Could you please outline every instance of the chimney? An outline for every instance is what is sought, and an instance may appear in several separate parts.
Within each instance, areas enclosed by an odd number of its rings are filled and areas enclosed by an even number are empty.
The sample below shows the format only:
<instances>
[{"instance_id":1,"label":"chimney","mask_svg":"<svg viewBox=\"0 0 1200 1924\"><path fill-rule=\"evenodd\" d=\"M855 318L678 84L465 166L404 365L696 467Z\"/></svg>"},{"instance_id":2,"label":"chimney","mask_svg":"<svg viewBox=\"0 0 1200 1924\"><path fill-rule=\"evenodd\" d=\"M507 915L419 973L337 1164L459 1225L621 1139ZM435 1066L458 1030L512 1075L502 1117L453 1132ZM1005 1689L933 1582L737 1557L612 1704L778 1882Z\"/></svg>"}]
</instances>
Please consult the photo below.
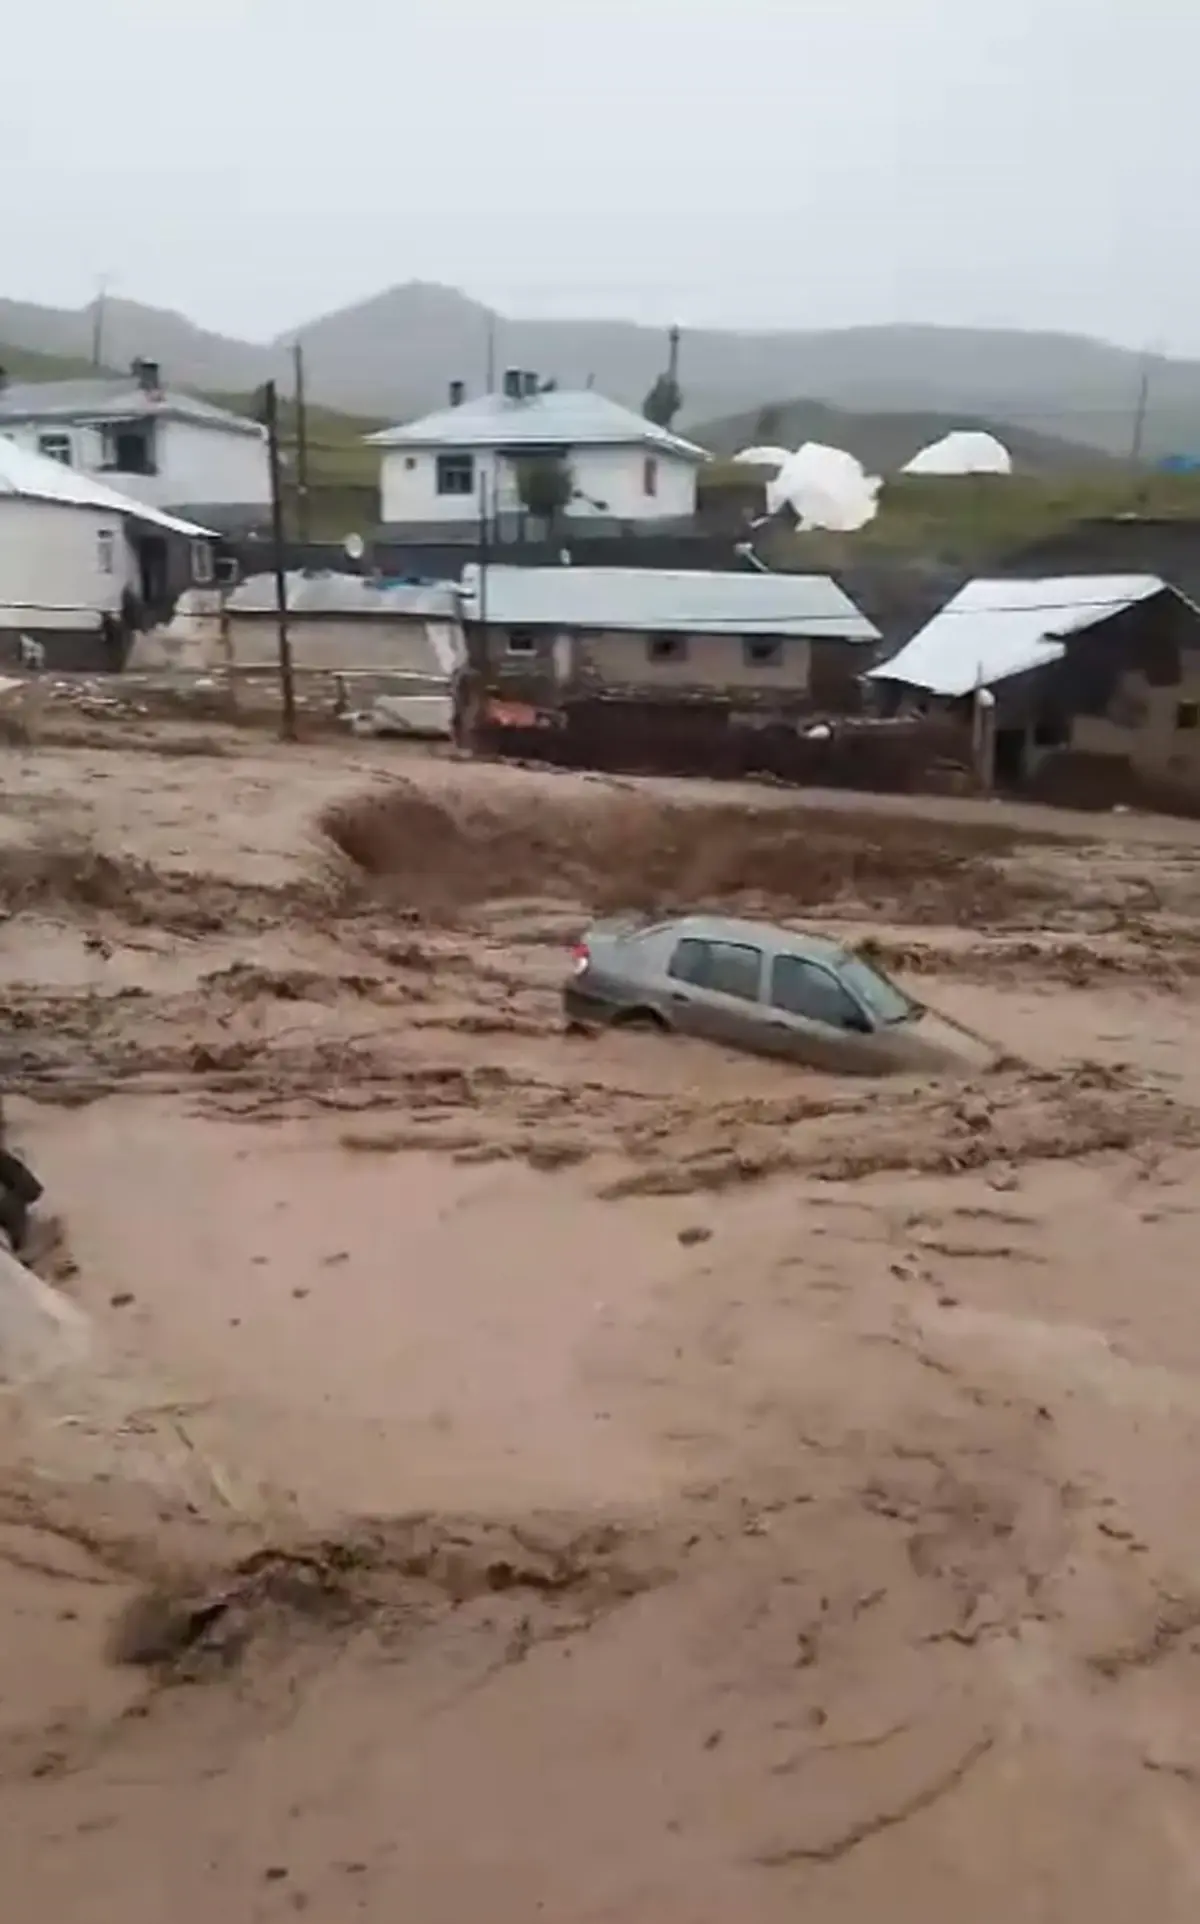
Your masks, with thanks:
<instances>
[{"instance_id":1,"label":"chimney","mask_svg":"<svg viewBox=\"0 0 1200 1924\"><path fill-rule=\"evenodd\" d=\"M503 382L503 390L505 398L514 401L519 401L523 398L524 390L524 377L522 371L516 368L510 368L505 371Z\"/></svg>"},{"instance_id":2,"label":"chimney","mask_svg":"<svg viewBox=\"0 0 1200 1924\"><path fill-rule=\"evenodd\" d=\"M465 382L461 379L452 379L449 384L449 404L451 408L461 407L465 399L466 391Z\"/></svg>"},{"instance_id":3,"label":"chimney","mask_svg":"<svg viewBox=\"0 0 1200 1924\"><path fill-rule=\"evenodd\" d=\"M523 393L526 398L532 398L538 394L540 385L537 373L526 369L523 373Z\"/></svg>"},{"instance_id":4,"label":"chimney","mask_svg":"<svg viewBox=\"0 0 1200 1924\"><path fill-rule=\"evenodd\" d=\"M158 394L161 390L160 367L159 362L138 357L132 362L131 371L140 389L147 394Z\"/></svg>"}]
</instances>

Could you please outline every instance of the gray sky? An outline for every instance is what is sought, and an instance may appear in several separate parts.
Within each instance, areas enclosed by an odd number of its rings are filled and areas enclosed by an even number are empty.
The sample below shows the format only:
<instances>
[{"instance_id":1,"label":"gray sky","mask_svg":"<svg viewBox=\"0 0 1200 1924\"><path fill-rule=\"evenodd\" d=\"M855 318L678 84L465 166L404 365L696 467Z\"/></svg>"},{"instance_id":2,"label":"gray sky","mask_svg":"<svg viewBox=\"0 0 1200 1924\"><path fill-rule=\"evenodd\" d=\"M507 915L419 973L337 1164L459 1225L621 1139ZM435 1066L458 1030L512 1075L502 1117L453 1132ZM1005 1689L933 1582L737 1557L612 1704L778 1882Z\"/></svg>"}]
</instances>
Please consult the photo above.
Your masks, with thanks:
<instances>
[{"instance_id":1,"label":"gray sky","mask_svg":"<svg viewBox=\"0 0 1200 1924\"><path fill-rule=\"evenodd\" d=\"M205 0L199 9L164 0L34 0L5 15L0 293L72 306L89 300L103 272L117 294L183 310L202 324L259 339L410 277L450 282L511 312L619 315L687 323L818 326L901 320L1060 327L1200 354L1200 257L1195 242L1200 163L1195 123L1200 11L1190 0L695 0Z\"/></svg>"}]
</instances>

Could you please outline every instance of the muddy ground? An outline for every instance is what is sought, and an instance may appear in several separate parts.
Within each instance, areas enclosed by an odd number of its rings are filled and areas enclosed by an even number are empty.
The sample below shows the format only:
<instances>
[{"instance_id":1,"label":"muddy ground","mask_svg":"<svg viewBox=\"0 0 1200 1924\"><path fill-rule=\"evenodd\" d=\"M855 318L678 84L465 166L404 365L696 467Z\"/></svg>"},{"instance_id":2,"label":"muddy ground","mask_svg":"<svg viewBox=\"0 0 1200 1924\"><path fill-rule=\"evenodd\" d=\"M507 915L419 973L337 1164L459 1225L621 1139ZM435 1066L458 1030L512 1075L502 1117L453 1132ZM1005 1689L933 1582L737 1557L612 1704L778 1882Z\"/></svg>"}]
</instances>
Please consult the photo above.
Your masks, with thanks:
<instances>
[{"instance_id":1,"label":"muddy ground","mask_svg":"<svg viewBox=\"0 0 1200 1924\"><path fill-rule=\"evenodd\" d=\"M1200 845L1188 824L642 783L462 764L449 755L323 742L287 752L226 729L127 718L1 753L0 944L6 1108L65 1221L47 1272L96 1322L91 1373L6 1393L0 1406L0 1809L4 1913L89 1924L282 1918L644 1924L1004 1920L1193 1920L1200 1900L1200 1404L1195 1262L1200 1164ZM844 933L1005 1052L1000 1068L961 1083L852 1084L663 1037L565 1035L556 1001L568 946L594 911L724 903Z\"/></svg>"}]
</instances>

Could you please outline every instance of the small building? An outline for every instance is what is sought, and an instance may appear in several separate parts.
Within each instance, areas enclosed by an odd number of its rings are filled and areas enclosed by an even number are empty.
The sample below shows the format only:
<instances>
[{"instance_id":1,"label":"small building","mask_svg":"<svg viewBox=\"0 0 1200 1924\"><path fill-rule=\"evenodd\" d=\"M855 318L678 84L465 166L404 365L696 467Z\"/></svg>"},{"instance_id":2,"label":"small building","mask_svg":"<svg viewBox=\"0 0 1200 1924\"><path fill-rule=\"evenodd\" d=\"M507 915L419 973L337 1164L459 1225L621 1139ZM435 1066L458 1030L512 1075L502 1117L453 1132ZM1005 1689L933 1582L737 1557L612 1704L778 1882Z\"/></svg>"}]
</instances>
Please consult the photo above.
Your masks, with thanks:
<instances>
[{"instance_id":1,"label":"small building","mask_svg":"<svg viewBox=\"0 0 1200 1924\"><path fill-rule=\"evenodd\" d=\"M980 691L989 691L989 731L994 734L994 777L1001 785L1050 787L1051 772L1066 800L1070 776L1113 798L1139 784L1200 787L1200 608L1154 574L973 580L889 660L871 669L868 679L890 710L958 712L965 728Z\"/></svg>"},{"instance_id":2,"label":"small building","mask_svg":"<svg viewBox=\"0 0 1200 1924\"><path fill-rule=\"evenodd\" d=\"M533 517L523 507L523 469L532 463L553 464L564 471L563 503L556 518L567 524L660 527L690 522L695 512L697 470L708 457L704 450L592 390L568 391L542 387L533 377L511 369L501 392L466 400L462 382L451 383L450 404L441 411L367 437L380 451L381 520L388 531L471 531L485 522L500 539L520 537Z\"/></svg>"},{"instance_id":3,"label":"small building","mask_svg":"<svg viewBox=\"0 0 1200 1924\"><path fill-rule=\"evenodd\" d=\"M148 504L196 518L224 530L264 519L271 501L267 437L262 425L181 391L164 388L157 362L136 360L128 377L100 377L49 382L12 382L0 368L0 432L30 452L107 483Z\"/></svg>"},{"instance_id":4,"label":"small building","mask_svg":"<svg viewBox=\"0 0 1200 1924\"><path fill-rule=\"evenodd\" d=\"M176 595L193 582L214 579L214 555L209 530L122 494L53 460L29 452L0 435L0 660L16 662L23 656L22 641L33 642L48 668L96 670L121 666L133 634L167 613Z\"/></svg>"},{"instance_id":5,"label":"small building","mask_svg":"<svg viewBox=\"0 0 1200 1924\"><path fill-rule=\"evenodd\" d=\"M706 700L800 712L815 708L837 711L857 706L859 677L874 659L879 632L830 577L747 571L711 572L589 567L530 568L472 564L463 573L464 616L474 662L492 682L569 695L634 695L663 702Z\"/></svg>"}]
</instances>

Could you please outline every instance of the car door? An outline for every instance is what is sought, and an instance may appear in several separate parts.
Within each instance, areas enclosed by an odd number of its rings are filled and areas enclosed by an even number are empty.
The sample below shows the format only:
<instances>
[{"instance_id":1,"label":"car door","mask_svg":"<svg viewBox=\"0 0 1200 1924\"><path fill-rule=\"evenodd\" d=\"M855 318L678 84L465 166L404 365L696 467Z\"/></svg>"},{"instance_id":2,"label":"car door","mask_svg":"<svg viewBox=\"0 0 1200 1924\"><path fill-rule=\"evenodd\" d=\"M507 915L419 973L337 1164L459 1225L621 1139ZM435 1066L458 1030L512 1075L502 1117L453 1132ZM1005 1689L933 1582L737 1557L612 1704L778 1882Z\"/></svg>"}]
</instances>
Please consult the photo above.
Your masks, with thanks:
<instances>
[{"instance_id":1,"label":"car door","mask_svg":"<svg viewBox=\"0 0 1200 1924\"><path fill-rule=\"evenodd\" d=\"M764 960L762 948L749 943L690 937L678 941L668 963L667 1004L670 1020L677 1029L739 1048L761 1048L764 1012L761 998Z\"/></svg>"},{"instance_id":2,"label":"car door","mask_svg":"<svg viewBox=\"0 0 1200 1924\"><path fill-rule=\"evenodd\" d=\"M840 1073L880 1074L892 1065L868 1014L839 978L833 967L812 958L782 951L771 956L766 1009L771 1052L800 1060L814 1067Z\"/></svg>"}]
</instances>

